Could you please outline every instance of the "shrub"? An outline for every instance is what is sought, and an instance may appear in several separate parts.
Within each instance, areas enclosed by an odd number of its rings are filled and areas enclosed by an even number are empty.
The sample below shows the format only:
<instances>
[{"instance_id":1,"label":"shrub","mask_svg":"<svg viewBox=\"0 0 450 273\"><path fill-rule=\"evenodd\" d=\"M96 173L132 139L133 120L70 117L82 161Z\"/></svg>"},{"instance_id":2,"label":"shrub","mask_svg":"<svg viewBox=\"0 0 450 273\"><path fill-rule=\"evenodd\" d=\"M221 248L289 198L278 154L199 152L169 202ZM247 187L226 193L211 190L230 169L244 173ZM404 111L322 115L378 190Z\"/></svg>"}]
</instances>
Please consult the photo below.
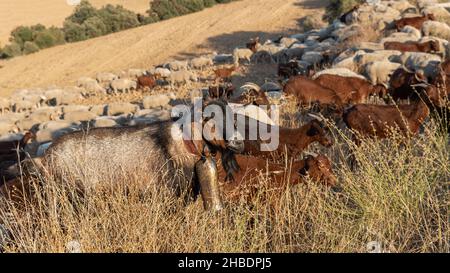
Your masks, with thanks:
<instances>
[{"instance_id":1,"label":"shrub","mask_svg":"<svg viewBox=\"0 0 450 273\"><path fill-rule=\"evenodd\" d=\"M100 9L98 12L99 17L102 19L106 27L106 33L111 33L138 26L139 22L135 13L131 11L125 9L121 6L115 6L108 4Z\"/></svg>"},{"instance_id":2,"label":"shrub","mask_svg":"<svg viewBox=\"0 0 450 273\"><path fill-rule=\"evenodd\" d=\"M107 27L101 18L97 16L87 19L83 24L84 28L86 37L90 38L97 37L103 35L107 33Z\"/></svg>"},{"instance_id":3,"label":"shrub","mask_svg":"<svg viewBox=\"0 0 450 273\"><path fill-rule=\"evenodd\" d=\"M11 42L15 42L22 46L23 48L23 44L28 41L32 41L33 39L33 31L31 28L31 27L24 26L20 26L16 28L11 32L11 35L9 39Z\"/></svg>"},{"instance_id":4,"label":"shrub","mask_svg":"<svg viewBox=\"0 0 450 273\"><path fill-rule=\"evenodd\" d=\"M75 8L75 10L73 14L66 18L66 21L72 21L70 22L81 24L88 19L92 17L97 16L97 9L91 5L88 1L84 0Z\"/></svg>"},{"instance_id":5,"label":"shrub","mask_svg":"<svg viewBox=\"0 0 450 273\"><path fill-rule=\"evenodd\" d=\"M34 53L40 50L40 49L37 44L33 42L28 41L24 43L23 50L23 54L27 55L33 53Z\"/></svg>"},{"instance_id":6,"label":"shrub","mask_svg":"<svg viewBox=\"0 0 450 273\"><path fill-rule=\"evenodd\" d=\"M57 44L56 42L56 38L52 35L50 31L46 30L47 31L42 31L37 33L34 39L34 42L42 49L51 47Z\"/></svg>"},{"instance_id":7,"label":"shrub","mask_svg":"<svg viewBox=\"0 0 450 273\"><path fill-rule=\"evenodd\" d=\"M346 12L352 8L356 5L365 2L362 0L331 0L326 8L326 10L323 19L331 23L333 20L337 18L342 14Z\"/></svg>"},{"instance_id":8,"label":"shrub","mask_svg":"<svg viewBox=\"0 0 450 273\"><path fill-rule=\"evenodd\" d=\"M18 43L14 42L13 42L8 45L5 46L2 50L1 54L1 58L10 58L22 55L22 49L21 47Z\"/></svg>"},{"instance_id":9,"label":"shrub","mask_svg":"<svg viewBox=\"0 0 450 273\"><path fill-rule=\"evenodd\" d=\"M75 42L85 40L87 39L85 31L85 28L81 25L77 23L74 23L70 21L65 21L64 23L63 30L65 34L65 40L68 42Z\"/></svg>"}]
</instances>

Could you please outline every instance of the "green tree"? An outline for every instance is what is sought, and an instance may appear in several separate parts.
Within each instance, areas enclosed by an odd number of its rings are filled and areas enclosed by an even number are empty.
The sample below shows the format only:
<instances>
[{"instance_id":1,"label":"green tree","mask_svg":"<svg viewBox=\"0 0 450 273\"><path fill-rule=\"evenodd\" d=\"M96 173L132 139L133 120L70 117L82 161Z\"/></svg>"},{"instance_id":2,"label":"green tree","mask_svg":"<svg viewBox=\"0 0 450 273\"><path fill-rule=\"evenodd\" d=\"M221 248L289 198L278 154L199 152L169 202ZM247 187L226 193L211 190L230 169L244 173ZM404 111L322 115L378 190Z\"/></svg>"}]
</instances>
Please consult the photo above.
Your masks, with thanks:
<instances>
[{"instance_id":1,"label":"green tree","mask_svg":"<svg viewBox=\"0 0 450 273\"><path fill-rule=\"evenodd\" d=\"M91 38L101 36L107 33L107 27L101 18L97 16L89 18L83 24L85 30L85 34L87 38Z\"/></svg>"},{"instance_id":2,"label":"green tree","mask_svg":"<svg viewBox=\"0 0 450 273\"><path fill-rule=\"evenodd\" d=\"M11 42L15 42L22 46L23 48L23 44L28 41L32 41L33 39L33 31L30 27L24 26L20 26L16 28L11 32L11 35L9 39Z\"/></svg>"},{"instance_id":3,"label":"green tree","mask_svg":"<svg viewBox=\"0 0 450 273\"><path fill-rule=\"evenodd\" d=\"M77 23L74 23L70 21L65 21L64 23L63 30L65 34L65 38L67 42L75 42L85 40L87 39L84 26L81 25Z\"/></svg>"},{"instance_id":4,"label":"green tree","mask_svg":"<svg viewBox=\"0 0 450 273\"><path fill-rule=\"evenodd\" d=\"M90 18L98 15L98 12L96 8L91 5L88 1L84 0L75 8L75 9L74 13L68 17L67 17L65 21L70 21L81 25L85 21Z\"/></svg>"},{"instance_id":5,"label":"green tree","mask_svg":"<svg viewBox=\"0 0 450 273\"><path fill-rule=\"evenodd\" d=\"M27 55L28 54L34 53L40 50L40 48L33 42L28 41L24 43L23 50L23 54Z\"/></svg>"},{"instance_id":6,"label":"green tree","mask_svg":"<svg viewBox=\"0 0 450 273\"><path fill-rule=\"evenodd\" d=\"M13 42L8 45L7 45L2 49L1 56L3 58L10 58L22 55L22 50L21 46L17 43L15 42Z\"/></svg>"},{"instance_id":7,"label":"green tree","mask_svg":"<svg viewBox=\"0 0 450 273\"><path fill-rule=\"evenodd\" d=\"M134 12L125 9L119 5L115 6L108 4L100 9L98 12L99 17L101 18L107 29L106 33L111 33L138 26L140 25L137 16Z\"/></svg>"}]
</instances>

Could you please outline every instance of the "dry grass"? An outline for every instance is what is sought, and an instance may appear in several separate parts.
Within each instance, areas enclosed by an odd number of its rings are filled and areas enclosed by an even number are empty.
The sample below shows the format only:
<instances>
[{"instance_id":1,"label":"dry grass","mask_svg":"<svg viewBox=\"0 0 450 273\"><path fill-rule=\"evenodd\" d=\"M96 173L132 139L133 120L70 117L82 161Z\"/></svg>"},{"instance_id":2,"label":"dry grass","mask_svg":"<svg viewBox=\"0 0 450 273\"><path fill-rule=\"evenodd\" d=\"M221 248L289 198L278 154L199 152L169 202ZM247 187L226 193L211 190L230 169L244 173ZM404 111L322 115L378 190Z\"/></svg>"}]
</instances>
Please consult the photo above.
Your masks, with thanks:
<instances>
[{"instance_id":1,"label":"dry grass","mask_svg":"<svg viewBox=\"0 0 450 273\"><path fill-rule=\"evenodd\" d=\"M64 180L38 175L34 180L34 194L33 201L18 206L1 199L0 219L11 232L14 239L6 248L6 252L64 252L67 241L76 240L81 242L83 252L366 252L368 243L374 241L381 242L383 251L394 252L450 252L449 205L449 134L439 134L436 125L430 121L420 136L400 143L398 137L383 141L366 141L359 147L354 147L347 137L348 133L332 128L336 143L333 148L324 151L332 160L342 191L335 192L322 186L311 183L292 188L282 196L276 207L271 207L264 201L268 193L262 192L259 200L255 200L252 206L241 204L232 204L220 214L205 213L200 200L186 207L183 202L151 183L142 183L154 179L150 173L138 173L132 177L122 175L119 169L115 175L123 178L115 181L104 181L105 186L85 193L83 197L78 196L76 189ZM354 170L349 167L348 158L353 153L359 161ZM284 117L291 115L291 120L285 118L284 123L294 124L294 112L287 110Z\"/></svg>"}]
</instances>

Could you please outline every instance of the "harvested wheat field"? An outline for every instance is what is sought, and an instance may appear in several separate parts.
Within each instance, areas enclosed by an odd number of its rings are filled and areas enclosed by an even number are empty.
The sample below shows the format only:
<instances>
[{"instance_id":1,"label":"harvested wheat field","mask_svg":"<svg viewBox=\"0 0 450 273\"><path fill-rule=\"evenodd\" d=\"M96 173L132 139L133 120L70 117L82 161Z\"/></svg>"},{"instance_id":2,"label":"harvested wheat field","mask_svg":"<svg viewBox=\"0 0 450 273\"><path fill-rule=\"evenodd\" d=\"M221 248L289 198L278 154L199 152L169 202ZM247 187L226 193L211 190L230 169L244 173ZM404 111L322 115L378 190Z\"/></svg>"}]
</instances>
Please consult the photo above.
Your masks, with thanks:
<instances>
[{"instance_id":1,"label":"harvested wheat field","mask_svg":"<svg viewBox=\"0 0 450 273\"><path fill-rule=\"evenodd\" d=\"M356 6L345 0L335 1L331 11L327 1L261 0L243 0L214 6L199 12L81 42L62 45L0 62L0 244L0 252L106 252L197 253L220 252L291 253L295 252L450 253L450 59L450 44L444 37L450 33L446 11L431 0L372 1ZM331 23L321 20L323 13L337 19ZM420 15L432 10L440 16ZM265 150L273 140L276 146L270 151ZM386 44L396 50L384 50Z\"/></svg>"}]
</instances>

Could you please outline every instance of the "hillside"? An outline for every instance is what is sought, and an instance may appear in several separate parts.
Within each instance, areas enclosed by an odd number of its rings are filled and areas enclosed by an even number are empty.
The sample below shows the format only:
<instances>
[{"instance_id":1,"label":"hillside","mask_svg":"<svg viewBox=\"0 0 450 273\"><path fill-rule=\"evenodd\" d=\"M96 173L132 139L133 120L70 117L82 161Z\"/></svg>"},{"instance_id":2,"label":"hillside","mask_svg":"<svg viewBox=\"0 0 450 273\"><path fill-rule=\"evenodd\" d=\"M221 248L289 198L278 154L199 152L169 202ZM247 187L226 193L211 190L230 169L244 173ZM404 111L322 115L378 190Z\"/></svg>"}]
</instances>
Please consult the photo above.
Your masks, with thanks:
<instances>
[{"instance_id":1,"label":"hillside","mask_svg":"<svg viewBox=\"0 0 450 273\"><path fill-rule=\"evenodd\" d=\"M40 23L49 26L53 25L58 26L62 26L64 19L72 13L74 6L67 4L68 0L41 0L37 1L21 0L16 0L12 1L0 1L0 43L2 44L7 43L11 30L20 25L30 25ZM144 13L149 7L149 0L89 0L95 7L100 7L109 3L122 5L126 8L134 11Z\"/></svg>"},{"instance_id":2,"label":"hillside","mask_svg":"<svg viewBox=\"0 0 450 273\"><path fill-rule=\"evenodd\" d=\"M91 76L102 71L118 71L132 67L143 68L154 65L172 58L195 55L214 50L220 52L230 51L235 47L241 45L251 37L258 35L262 38L276 37L278 33L290 33L299 28L298 20L303 16L313 14L320 16L321 12L327 1L323 0L314 1L310 0L243 0L224 5L218 5L200 12L86 41L54 47L34 54L15 58L7 61L0 62L0 94L4 96L19 88L38 87L43 87L54 84L59 85L72 85L80 76Z\"/></svg>"}]
</instances>

